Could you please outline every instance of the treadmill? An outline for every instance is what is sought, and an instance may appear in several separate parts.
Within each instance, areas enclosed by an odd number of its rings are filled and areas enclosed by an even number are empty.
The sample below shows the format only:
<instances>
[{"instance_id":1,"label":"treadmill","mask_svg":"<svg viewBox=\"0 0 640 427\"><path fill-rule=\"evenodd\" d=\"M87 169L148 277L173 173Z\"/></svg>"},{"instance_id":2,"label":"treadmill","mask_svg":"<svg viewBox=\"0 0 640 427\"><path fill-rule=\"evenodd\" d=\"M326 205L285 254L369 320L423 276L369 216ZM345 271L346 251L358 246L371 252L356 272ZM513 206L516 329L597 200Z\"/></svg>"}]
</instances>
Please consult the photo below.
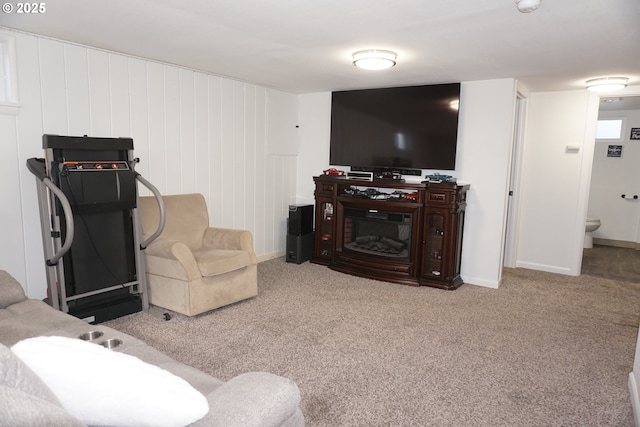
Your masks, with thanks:
<instances>
[{"instance_id":1,"label":"treadmill","mask_svg":"<svg viewBox=\"0 0 640 427\"><path fill-rule=\"evenodd\" d=\"M102 138L83 136L65 136L44 134L43 138L44 158L29 158L26 166L36 177L47 281L47 301L52 307L92 323L99 323L149 308L143 250L163 231L165 214L162 198L157 189L133 169L140 160L133 157L133 140L129 138ZM160 211L160 221L157 229L142 243L140 222L137 209L138 193L137 182L147 187L156 198Z\"/></svg>"}]
</instances>

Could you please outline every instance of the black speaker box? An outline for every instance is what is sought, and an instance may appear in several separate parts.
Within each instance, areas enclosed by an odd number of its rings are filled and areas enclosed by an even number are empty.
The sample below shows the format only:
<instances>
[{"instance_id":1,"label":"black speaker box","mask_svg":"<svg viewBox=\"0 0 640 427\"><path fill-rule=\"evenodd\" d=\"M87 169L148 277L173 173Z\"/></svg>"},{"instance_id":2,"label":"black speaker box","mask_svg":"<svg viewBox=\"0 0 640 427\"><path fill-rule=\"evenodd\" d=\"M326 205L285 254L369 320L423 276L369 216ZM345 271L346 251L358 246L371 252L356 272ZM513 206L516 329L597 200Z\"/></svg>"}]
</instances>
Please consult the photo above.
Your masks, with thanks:
<instances>
[{"instance_id":1,"label":"black speaker box","mask_svg":"<svg viewBox=\"0 0 640 427\"><path fill-rule=\"evenodd\" d=\"M314 205L305 204L307 205L300 204L296 205L289 205L288 234L299 236L308 234L313 232L313 227Z\"/></svg>"},{"instance_id":2,"label":"black speaker box","mask_svg":"<svg viewBox=\"0 0 640 427\"><path fill-rule=\"evenodd\" d=\"M305 235L296 235L288 234L286 244L286 262L300 264L311 259L313 255L314 233L303 234Z\"/></svg>"}]
</instances>

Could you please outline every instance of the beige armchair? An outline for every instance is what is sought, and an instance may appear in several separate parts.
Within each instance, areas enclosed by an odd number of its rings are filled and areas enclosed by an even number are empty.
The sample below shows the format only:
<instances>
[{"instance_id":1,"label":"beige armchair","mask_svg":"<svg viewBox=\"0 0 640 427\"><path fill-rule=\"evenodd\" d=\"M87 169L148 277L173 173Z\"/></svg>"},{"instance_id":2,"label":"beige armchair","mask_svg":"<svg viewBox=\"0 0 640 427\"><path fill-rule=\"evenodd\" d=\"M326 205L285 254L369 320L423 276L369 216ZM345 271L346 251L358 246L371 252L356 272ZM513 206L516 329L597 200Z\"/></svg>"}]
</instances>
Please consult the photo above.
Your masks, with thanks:
<instances>
[{"instance_id":1,"label":"beige armchair","mask_svg":"<svg viewBox=\"0 0 640 427\"><path fill-rule=\"evenodd\" d=\"M192 316L252 297L257 296L257 259L254 252L252 236L249 231L209 227L208 211L204 197L200 194L163 196L165 211L165 225L162 234L144 250L146 266L149 302L154 305L187 315ZM160 212L155 197L140 197L138 205L144 239L156 230L160 219Z\"/></svg>"}]
</instances>

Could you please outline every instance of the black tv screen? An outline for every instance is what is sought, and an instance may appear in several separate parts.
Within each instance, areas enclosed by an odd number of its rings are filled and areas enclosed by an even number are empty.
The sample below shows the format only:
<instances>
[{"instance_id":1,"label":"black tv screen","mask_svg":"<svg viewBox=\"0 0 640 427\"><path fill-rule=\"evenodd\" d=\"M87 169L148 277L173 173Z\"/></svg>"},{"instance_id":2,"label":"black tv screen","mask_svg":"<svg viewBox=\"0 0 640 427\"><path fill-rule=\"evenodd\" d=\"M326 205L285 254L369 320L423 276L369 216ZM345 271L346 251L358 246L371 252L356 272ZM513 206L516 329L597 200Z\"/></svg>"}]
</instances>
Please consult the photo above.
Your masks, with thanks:
<instances>
[{"instance_id":1,"label":"black tv screen","mask_svg":"<svg viewBox=\"0 0 640 427\"><path fill-rule=\"evenodd\" d=\"M450 170L455 169L458 121L458 105L460 93L460 83L344 91L332 92L330 155L330 165L350 166L355 170L374 171L378 169L400 170L405 169L427 169Z\"/></svg>"}]
</instances>

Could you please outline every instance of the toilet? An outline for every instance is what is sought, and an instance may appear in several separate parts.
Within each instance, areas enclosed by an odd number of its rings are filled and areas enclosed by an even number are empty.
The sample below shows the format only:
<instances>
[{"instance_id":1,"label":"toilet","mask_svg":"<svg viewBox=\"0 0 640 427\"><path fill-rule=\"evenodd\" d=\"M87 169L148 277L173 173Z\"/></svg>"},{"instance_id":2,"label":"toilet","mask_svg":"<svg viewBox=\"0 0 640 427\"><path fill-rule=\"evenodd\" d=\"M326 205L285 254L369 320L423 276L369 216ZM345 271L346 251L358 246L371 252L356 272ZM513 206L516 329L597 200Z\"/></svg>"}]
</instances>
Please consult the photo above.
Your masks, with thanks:
<instances>
[{"instance_id":1,"label":"toilet","mask_svg":"<svg viewBox=\"0 0 640 427\"><path fill-rule=\"evenodd\" d=\"M584 243L583 248L593 248L593 231L597 230L601 226L601 222L599 219L591 218L587 218L586 222L585 235Z\"/></svg>"}]
</instances>

